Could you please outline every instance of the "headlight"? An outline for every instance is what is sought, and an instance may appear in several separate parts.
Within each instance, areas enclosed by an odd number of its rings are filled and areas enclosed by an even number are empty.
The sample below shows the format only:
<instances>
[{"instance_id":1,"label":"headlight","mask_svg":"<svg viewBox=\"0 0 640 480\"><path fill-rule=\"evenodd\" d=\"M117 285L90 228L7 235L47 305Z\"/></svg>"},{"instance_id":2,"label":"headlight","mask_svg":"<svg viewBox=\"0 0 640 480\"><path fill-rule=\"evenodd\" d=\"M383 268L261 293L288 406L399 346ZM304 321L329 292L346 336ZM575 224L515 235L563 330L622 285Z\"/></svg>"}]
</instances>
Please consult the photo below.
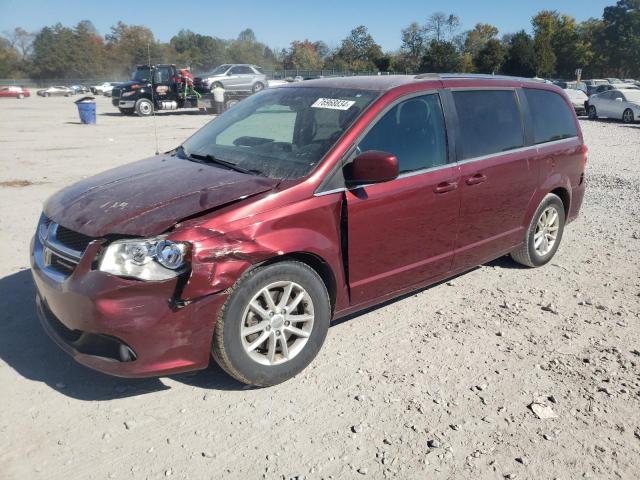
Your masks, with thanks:
<instances>
[{"instance_id":1,"label":"headlight","mask_svg":"<svg viewBox=\"0 0 640 480\"><path fill-rule=\"evenodd\" d=\"M135 90L131 91L122 93L121 97L126 97L134 95L137 92Z\"/></svg>"},{"instance_id":2,"label":"headlight","mask_svg":"<svg viewBox=\"0 0 640 480\"><path fill-rule=\"evenodd\" d=\"M188 269L186 258L190 248L190 244L183 242L173 242L162 236L149 239L121 240L111 243L103 254L99 266L99 270L110 273L117 276L137 278L143 280L157 281L170 279L179 275Z\"/></svg>"}]
</instances>

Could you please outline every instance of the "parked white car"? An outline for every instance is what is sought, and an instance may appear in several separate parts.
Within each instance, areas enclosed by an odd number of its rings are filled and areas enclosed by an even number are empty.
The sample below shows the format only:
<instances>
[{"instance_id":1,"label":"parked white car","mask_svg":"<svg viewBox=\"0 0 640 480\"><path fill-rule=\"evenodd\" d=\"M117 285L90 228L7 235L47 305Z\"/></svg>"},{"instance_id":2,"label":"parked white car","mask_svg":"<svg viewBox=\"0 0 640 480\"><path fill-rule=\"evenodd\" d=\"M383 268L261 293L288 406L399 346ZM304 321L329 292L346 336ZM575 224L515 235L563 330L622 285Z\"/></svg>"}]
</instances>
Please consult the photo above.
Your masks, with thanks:
<instances>
[{"instance_id":1,"label":"parked white car","mask_svg":"<svg viewBox=\"0 0 640 480\"><path fill-rule=\"evenodd\" d=\"M572 104L575 110L578 115L586 115L587 112L586 107L589 97L581 90L569 88L564 90Z\"/></svg>"},{"instance_id":2,"label":"parked white car","mask_svg":"<svg viewBox=\"0 0 640 480\"><path fill-rule=\"evenodd\" d=\"M121 82L104 82L103 84L97 85L90 87L92 93L97 94L103 94L106 92L110 92L113 88L114 86L119 84Z\"/></svg>"},{"instance_id":3,"label":"parked white car","mask_svg":"<svg viewBox=\"0 0 640 480\"><path fill-rule=\"evenodd\" d=\"M640 89L630 89L612 90L599 94L591 96L588 101L588 114L590 119L596 119L600 117L605 117L615 119L620 119L625 123L632 123L635 121L640 121Z\"/></svg>"}]
</instances>

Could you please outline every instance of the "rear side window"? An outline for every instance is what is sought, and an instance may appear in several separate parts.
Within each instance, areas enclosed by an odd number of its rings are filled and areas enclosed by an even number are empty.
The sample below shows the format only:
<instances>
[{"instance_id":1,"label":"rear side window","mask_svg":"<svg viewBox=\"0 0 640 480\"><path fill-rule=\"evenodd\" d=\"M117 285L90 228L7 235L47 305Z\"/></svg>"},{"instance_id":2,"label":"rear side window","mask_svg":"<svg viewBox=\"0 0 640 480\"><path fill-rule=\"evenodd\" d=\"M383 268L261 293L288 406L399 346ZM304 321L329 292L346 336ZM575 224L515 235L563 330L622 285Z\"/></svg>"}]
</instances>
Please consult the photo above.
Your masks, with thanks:
<instances>
[{"instance_id":1,"label":"rear side window","mask_svg":"<svg viewBox=\"0 0 640 480\"><path fill-rule=\"evenodd\" d=\"M441 166L447 163L447 152L445 124L439 96L435 94L431 94L404 100L392 108L376 123L363 139L358 146L361 152L375 150L391 153L398 158L399 166L399 172L403 173Z\"/></svg>"},{"instance_id":2,"label":"rear side window","mask_svg":"<svg viewBox=\"0 0 640 480\"><path fill-rule=\"evenodd\" d=\"M527 100L533 119L533 125L534 143L539 144L552 141L575 137L577 136L577 130L574 118L572 112L561 96L554 92L542 90L530 89L524 89Z\"/></svg>"},{"instance_id":3,"label":"rear side window","mask_svg":"<svg viewBox=\"0 0 640 480\"><path fill-rule=\"evenodd\" d=\"M524 146L524 139L522 123L519 107L513 90L476 90L472 91L454 91L453 95L459 120L461 156L462 160L504 152Z\"/></svg>"}]
</instances>

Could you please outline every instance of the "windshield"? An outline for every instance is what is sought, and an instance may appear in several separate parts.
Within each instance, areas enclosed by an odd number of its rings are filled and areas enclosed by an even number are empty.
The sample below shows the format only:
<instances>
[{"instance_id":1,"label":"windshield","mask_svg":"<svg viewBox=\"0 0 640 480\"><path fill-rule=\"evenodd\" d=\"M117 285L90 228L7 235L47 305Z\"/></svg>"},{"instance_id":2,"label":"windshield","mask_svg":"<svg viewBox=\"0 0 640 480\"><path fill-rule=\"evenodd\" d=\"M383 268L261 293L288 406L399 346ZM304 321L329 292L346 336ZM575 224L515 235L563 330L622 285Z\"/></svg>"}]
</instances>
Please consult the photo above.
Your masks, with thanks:
<instances>
[{"instance_id":1,"label":"windshield","mask_svg":"<svg viewBox=\"0 0 640 480\"><path fill-rule=\"evenodd\" d=\"M628 90L623 92L624 95L627 101L640 104L640 90Z\"/></svg>"},{"instance_id":2,"label":"windshield","mask_svg":"<svg viewBox=\"0 0 640 480\"><path fill-rule=\"evenodd\" d=\"M307 175L313 169L359 115L377 96L377 92L360 90L310 87L284 87L266 90L247 98L201 129L183 144L185 155L211 156L234 164L248 171L254 171L271 178L297 178Z\"/></svg>"},{"instance_id":3,"label":"windshield","mask_svg":"<svg viewBox=\"0 0 640 480\"><path fill-rule=\"evenodd\" d=\"M151 69L148 67L145 67L141 68L137 68L134 72L131 80L136 81L142 82L143 81L147 82L150 80L151 76Z\"/></svg>"}]
</instances>

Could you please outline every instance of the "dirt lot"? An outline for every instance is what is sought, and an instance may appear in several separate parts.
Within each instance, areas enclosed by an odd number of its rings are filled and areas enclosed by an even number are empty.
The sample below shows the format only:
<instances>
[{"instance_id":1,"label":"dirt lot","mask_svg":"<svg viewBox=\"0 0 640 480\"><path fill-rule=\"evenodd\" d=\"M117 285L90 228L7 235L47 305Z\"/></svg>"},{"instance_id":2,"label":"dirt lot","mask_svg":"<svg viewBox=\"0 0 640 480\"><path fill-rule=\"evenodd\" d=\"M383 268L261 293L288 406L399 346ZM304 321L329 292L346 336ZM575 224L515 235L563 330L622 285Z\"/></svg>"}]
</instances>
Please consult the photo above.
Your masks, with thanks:
<instances>
[{"instance_id":1,"label":"dirt lot","mask_svg":"<svg viewBox=\"0 0 640 480\"><path fill-rule=\"evenodd\" d=\"M577 479L640 478L640 125L582 121L590 152L587 194L580 219L567 230L559 253L550 265L536 270L519 268L503 258L452 280L332 326L324 349L309 369L293 380L270 389L248 389L233 381L214 365L202 372L159 379L125 380L108 377L75 364L45 336L34 313L34 289L28 268L28 245L44 200L61 187L105 169L151 155L155 151L152 119L116 116L107 99L98 99L98 126L79 126L72 98L36 98L0 101L0 238L4 257L0 263L0 383L3 392L0 410L0 479L68 479L143 478L236 479L460 478ZM168 113L157 116L161 151L171 148L211 118L197 113Z\"/></svg>"}]
</instances>

